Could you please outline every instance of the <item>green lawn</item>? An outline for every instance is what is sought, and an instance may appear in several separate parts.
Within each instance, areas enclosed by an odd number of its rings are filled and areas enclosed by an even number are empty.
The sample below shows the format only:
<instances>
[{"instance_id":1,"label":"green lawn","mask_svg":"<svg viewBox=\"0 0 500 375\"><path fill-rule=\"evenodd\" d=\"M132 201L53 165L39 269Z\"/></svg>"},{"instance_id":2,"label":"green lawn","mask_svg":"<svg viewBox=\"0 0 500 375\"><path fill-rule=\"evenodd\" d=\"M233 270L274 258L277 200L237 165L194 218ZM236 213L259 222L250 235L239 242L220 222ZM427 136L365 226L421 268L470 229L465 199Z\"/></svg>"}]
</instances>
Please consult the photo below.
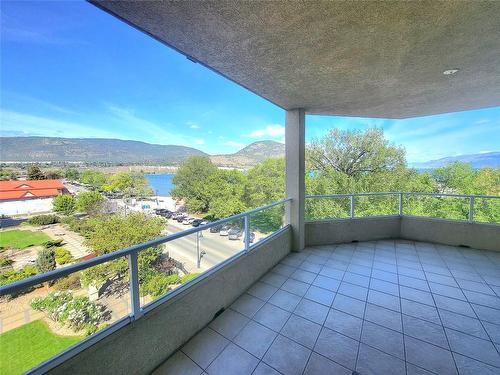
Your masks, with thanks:
<instances>
[{"instance_id":1,"label":"green lawn","mask_svg":"<svg viewBox=\"0 0 500 375\"><path fill-rule=\"evenodd\" d=\"M0 232L0 248L7 249L5 248L23 249L32 246L41 245L47 241L52 240L49 236L42 232L35 232L27 230L19 230L12 230L4 231Z\"/></svg>"},{"instance_id":2,"label":"green lawn","mask_svg":"<svg viewBox=\"0 0 500 375\"><path fill-rule=\"evenodd\" d=\"M42 320L37 320L30 323L0 335L0 374L5 375L16 374L20 374L78 342L83 338L81 337L58 336L52 333L46 324Z\"/></svg>"}]
</instances>

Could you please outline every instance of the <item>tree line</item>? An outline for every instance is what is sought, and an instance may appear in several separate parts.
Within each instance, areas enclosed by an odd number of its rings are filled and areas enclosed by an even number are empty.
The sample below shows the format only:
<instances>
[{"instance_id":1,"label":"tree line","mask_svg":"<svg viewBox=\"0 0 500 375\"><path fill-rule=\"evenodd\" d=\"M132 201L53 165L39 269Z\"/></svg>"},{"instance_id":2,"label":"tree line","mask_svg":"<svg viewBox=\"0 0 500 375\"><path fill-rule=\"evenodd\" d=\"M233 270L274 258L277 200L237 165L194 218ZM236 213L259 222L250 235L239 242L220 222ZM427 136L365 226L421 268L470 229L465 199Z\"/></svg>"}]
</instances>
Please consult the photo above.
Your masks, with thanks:
<instances>
[{"instance_id":1,"label":"tree line","mask_svg":"<svg viewBox=\"0 0 500 375\"><path fill-rule=\"evenodd\" d=\"M455 163L430 171L423 172L408 167L404 147L389 142L384 136L383 129L371 128L364 131L331 129L324 137L315 139L306 146L306 168L305 183L307 195L324 195L371 192L417 192L492 195L500 195L500 168L483 168L475 170L467 163ZM222 218L232 215L285 198L285 158L269 159L247 171L218 169L207 157L195 156L187 159L181 164L173 180L175 187L171 195L184 201L189 211L208 215L214 218ZM439 217L454 219L467 219L469 204L465 198L404 197L405 214ZM310 220L332 218L349 217L349 198L333 199L307 199L306 204L306 218ZM356 216L366 216L398 213L398 196L393 196L356 197ZM475 216L478 221L500 222L500 200L478 199Z\"/></svg>"}]
</instances>

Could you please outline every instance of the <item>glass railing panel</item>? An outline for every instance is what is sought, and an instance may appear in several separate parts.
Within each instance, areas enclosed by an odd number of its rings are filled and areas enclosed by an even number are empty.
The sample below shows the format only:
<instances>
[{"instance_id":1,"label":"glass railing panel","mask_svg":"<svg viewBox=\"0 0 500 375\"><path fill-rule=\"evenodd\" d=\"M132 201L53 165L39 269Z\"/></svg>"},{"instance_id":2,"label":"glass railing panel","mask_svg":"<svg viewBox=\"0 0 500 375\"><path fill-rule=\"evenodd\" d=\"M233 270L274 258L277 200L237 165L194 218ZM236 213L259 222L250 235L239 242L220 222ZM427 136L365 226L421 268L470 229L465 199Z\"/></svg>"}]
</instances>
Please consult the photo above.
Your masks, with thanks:
<instances>
[{"instance_id":1,"label":"glass railing panel","mask_svg":"<svg viewBox=\"0 0 500 375\"><path fill-rule=\"evenodd\" d=\"M473 218L475 222L495 223L500 224L500 198L484 198L474 197L474 203Z\"/></svg>"},{"instance_id":2,"label":"glass railing panel","mask_svg":"<svg viewBox=\"0 0 500 375\"><path fill-rule=\"evenodd\" d=\"M367 217L374 216L395 215L399 215L399 195L388 194L386 195L358 195L354 197L354 217Z\"/></svg>"},{"instance_id":3,"label":"glass railing panel","mask_svg":"<svg viewBox=\"0 0 500 375\"><path fill-rule=\"evenodd\" d=\"M284 203L263 210L259 212L249 215L249 225L250 229L249 234L249 244L250 246L268 237L283 227L285 223L285 203Z\"/></svg>"},{"instance_id":4,"label":"glass railing panel","mask_svg":"<svg viewBox=\"0 0 500 375\"><path fill-rule=\"evenodd\" d=\"M0 373L5 375L22 373L57 355L130 314L130 299L128 291L128 267L126 258L120 258L85 270L76 272L65 277L24 289L13 294L0 297ZM30 273L30 268L12 269L9 275L11 282L19 276L14 273L25 272ZM11 283L3 277L3 286ZM3 270L4 277L7 270Z\"/></svg>"},{"instance_id":5,"label":"glass railing panel","mask_svg":"<svg viewBox=\"0 0 500 375\"><path fill-rule=\"evenodd\" d=\"M162 245L142 251L139 256L138 262L139 266L139 285L141 307L162 297L194 278L220 264L244 249L244 218L238 218L203 230L203 225L199 226L199 231L168 242ZM180 224L173 220L169 220L167 224L167 234L173 234L192 228L192 226ZM149 258L141 262L144 252L147 252Z\"/></svg>"},{"instance_id":6,"label":"glass railing panel","mask_svg":"<svg viewBox=\"0 0 500 375\"><path fill-rule=\"evenodd\" d=\"M339 197L315 198L311 197L307 198L305 202L305 221L325 220L332 219L350 218L350 197Z\"/></svg>"},{"instance_id":7,"label":"glass railing panel","mask_svg":"<svg viewBox=\"0 0 500 375\"><path fill-rule=\"evenodd\" d=\"M451 220L459 220L464 221L468 220L470 205L470 201L468 197L463 197L431 195L405 194L403 198L404 215L417 216L446 219Z\"/></svg>"}]
</instances>

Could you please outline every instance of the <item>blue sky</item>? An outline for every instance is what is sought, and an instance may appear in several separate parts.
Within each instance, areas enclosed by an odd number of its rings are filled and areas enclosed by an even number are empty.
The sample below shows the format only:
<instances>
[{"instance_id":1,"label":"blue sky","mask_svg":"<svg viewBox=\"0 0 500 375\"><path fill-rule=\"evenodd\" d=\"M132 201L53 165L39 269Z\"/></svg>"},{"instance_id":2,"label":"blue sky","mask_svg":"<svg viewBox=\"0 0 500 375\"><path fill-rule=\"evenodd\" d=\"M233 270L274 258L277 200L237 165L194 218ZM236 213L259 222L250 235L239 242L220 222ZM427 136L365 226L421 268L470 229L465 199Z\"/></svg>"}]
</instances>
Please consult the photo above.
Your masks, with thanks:
<instances>
[{"instance_id":1,"label":"blue sky","mask_svg":"<svg viewBox=\"0 0 500 375\"><path fill-rule=\"evenodd\" d=\"M195 147L210 153L231 153L254 141L268 139L284 141L284 111L261 98L199 65L87 3L82 1L50 1L44 2L2 1L1 30L1 71L0 134L4 136L31 135L69 137L99 137L129 139L162 144L181 144ZM319 137L332 127L347 129L363 129L370 126L383 127L387 138L406 147L409 162L418 162L447 156L500 150L500 107L488 109L402 120L307 116L307 138Z\"/></svg>"}]
</instances>

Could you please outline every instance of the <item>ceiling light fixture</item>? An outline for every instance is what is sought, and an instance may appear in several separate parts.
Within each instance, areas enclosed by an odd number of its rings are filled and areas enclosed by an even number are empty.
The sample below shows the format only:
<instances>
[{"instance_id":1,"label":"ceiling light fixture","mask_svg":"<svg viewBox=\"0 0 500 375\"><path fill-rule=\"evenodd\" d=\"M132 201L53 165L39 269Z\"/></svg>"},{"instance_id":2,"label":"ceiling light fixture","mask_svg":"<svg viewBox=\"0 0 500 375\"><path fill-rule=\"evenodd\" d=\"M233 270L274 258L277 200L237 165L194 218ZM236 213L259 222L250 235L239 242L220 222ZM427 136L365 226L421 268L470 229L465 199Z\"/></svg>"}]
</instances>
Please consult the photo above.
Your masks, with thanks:
<instances>
[{"instance_id":1,"label":"ceiling light fixture","mask_svg":"<svg viewBox=\"0 0 500 375\"><path fill-rule=\"evenodd\" d=\"M460 69L451 69L443 71L443 74L446 75L452 75L456 74L459 70Z\"/></svg>"}]
</instances>

